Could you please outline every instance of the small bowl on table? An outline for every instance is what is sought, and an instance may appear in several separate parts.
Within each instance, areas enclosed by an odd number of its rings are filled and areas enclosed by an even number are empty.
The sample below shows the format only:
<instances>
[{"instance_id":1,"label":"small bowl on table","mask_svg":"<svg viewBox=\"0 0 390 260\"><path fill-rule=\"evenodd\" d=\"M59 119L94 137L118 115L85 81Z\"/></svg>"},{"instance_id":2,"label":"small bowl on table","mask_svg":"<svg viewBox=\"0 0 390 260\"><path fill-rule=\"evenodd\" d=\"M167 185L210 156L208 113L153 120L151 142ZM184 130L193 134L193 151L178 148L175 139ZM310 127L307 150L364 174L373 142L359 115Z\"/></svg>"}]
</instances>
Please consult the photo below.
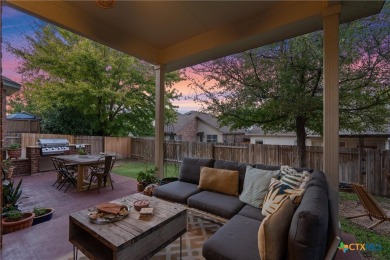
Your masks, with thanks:
<instances>
[{"instance_id":1,"label":"small bowl on table","mask_svg":"<svg viewBox=\"0 0 390 260\"><path fill-rule=\"evenodd\" d=\"M134 205L134 208L138 211L139 211L143 208L145 208L149 207L150 203L148 200L139 200L135 201L133 205Z\"/></svg>"}]
</instances>

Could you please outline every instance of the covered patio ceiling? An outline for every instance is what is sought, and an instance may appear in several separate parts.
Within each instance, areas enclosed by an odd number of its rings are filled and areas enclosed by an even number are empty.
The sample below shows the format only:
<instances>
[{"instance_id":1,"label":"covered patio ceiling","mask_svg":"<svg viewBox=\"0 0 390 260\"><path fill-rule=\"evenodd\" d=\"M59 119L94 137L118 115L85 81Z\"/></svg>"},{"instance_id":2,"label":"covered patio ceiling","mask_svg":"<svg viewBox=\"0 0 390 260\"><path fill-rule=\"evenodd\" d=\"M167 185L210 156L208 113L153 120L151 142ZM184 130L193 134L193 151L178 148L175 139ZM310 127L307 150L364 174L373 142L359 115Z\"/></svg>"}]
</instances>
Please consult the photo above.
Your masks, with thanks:
<instances>
[{"instance_id":1,"label":"covered patio ceiling","mask_svg":"<svg viewBox=\"0 0 390 260\"><path fill-rule=\"evenodd\" d=\"M92 1L33 1L5 0L6 4L88 38L153 64L165 66L167 72L172 71L250 49L318 30L322 29L322 13L328 6L341 4L340 20L341 23L378 13L384 1L208 1L117 1L112 9L101 9Z\"/></svg>"},{"instance_id":2,"label":"covered patio ceiling","mask_svg":"<svg viewBox=\"0 0 390 260\"><path fill-rule=\"evenodd\" d=\"M339 135L339 85L338 58L339 24L379 13L385 1L278 1L117 1L113 9L102 9L96 6L95 1L33 1L5 0L6 4L88 38L156 65L156 104L155 165L159 168L161 177L163 166L164 113L164 73L265 45L285 39L322 29L324 30L324 131L324 171L328 179L331 218L330 223L333 233L331 249L336 250L339 242L338 211Z\"/></svg>"}]
</instances>

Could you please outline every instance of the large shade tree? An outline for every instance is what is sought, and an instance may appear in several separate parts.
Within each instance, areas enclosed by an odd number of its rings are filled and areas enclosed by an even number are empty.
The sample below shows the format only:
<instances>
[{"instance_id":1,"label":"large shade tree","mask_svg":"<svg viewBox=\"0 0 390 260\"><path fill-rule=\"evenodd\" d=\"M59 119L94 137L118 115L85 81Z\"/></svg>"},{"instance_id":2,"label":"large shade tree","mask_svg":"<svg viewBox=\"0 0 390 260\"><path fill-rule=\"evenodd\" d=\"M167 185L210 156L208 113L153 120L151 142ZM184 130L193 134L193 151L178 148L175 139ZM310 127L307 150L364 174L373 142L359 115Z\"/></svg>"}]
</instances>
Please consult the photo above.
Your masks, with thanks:
<instances>
[{"instance_id":1,"label":"large shade tree","mask_svg":"<svg viewBox=\"0 0 390 260\"><path fill-rule=\"evenodd\" d=\"M305 143L308 132L322 134L323 121L323 32L315 32L260 48L209 62L193 67L186 75L192 81L191 85L197 93L196 100L203 104L205 110L214 114L222 125L229 125L233 128L251 127L257 125L267 132L295 132L297 137L299 165L306 166L306 152ZM381 14L340 26L340 128L351 132L360 133L367 130L383 131L390 121L390 59L390 4L386 3Z\"/></svg>"},{"instance_id":2,"label":"large shade tree","mask_svg":"<svg viewBox=\"0 0 390 260\"><path fill-rule=\"evenodd\" d=\"M155 114L155 78L154 67L149 64L60 28L46 24L36 24L33 35L24 35L27 45L20 47L6 43L6 49L17 57L21 61L17 71L22 74L24 82L24 90L23 95L10 103L17 109L27 108L30 112L40 115L43 119L43 127L47 132L68 133L70 126L75 134L113 135L118 136L131 134L136 135L146 135L153 134L153 122ZM165 96L166 120L172 120L176 115L171 101L179 97L179 93L171 85L179 80L179 73L171 73L166 76L167 89Z\"/></svg>"}]
</instances>

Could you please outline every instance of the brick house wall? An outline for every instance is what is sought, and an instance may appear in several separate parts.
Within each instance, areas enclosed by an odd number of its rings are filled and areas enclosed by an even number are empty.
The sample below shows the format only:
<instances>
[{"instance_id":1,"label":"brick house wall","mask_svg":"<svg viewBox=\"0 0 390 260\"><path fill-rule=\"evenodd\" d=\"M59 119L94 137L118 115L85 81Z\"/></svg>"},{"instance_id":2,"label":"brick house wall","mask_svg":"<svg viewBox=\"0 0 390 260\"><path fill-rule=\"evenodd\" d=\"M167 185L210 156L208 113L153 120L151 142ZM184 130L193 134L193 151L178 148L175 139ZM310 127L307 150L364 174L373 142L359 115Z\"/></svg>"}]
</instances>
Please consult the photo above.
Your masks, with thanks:
<instances>
[{"instance_id":1,"label":"brick house wall","mask_svg":"<svg viewBox=\"0 0 390 260\"><path fill-rule=\"evenodd\" d=\"M181 135L181 141L188 141L197 142L198 140L197 131L198 133L198 120L195 118L187 123L181 130L177 132L177 135Z\"/></svg>"}]
</instances>

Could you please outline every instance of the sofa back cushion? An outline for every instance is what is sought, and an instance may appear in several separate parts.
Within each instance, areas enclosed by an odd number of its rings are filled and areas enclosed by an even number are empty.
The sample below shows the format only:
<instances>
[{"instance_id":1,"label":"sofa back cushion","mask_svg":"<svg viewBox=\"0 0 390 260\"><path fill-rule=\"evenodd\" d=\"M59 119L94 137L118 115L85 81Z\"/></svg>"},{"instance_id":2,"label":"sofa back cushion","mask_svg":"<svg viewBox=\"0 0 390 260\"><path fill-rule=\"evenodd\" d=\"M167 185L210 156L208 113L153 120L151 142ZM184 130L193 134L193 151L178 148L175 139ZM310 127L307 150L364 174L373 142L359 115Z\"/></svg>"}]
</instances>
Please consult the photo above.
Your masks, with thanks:
<instances>
[{"instance_id":1,"label":"sofa back cushion","mask_svg":"<svg viewBox=\"0 0 390 260\"><path fill-rule=\"evenodd\" d=\"M179 180L185 182L196 184L199 184L200 174L200 169L202 166L209 167L213 167L214 163L214 159L202 159L185 157L182 162L181 164L179 176Z\"/></svg>"},{"instance_id":2,"label":"sofa back cushion","mask_svg":"<svg viewBox=\"0 0 390 260\"><path fill-rule=\"evenodd\" d=\"M255 164L256 168L266 170L277 170L281 169L281 166L279 165L273 165L259 164ZM309 168L301 167L291 167L298 172L304 172L302 171L312 172L313 170Z\"/></svg>"},{"instance_id":3,"label":"sofa back cushion","mask_svg":"<svg viewBox=\"0 0 390 260\"><path fill-rule=\"evenodd\" d=\"M206 167L202 167L200 174L199 189L218 192L229 195L233 195L237 196L238 194L239 175L238 171L233 170L219 169Z\"/></svg>"},{"instance_id":4,"label":"sofa back cushion","mask_svg":"<svg viewBox=\"0 0 390 260\"><path fill-rule=\"evenodd\" d=\"M329 219L328 196L325 188L320 186L312 185L306 189L300 205L295 212L290 227L288 241L288 249L289 259L324 259L327 247L328 227Z\"/></svg>"},{"instance_id":5,"label":"sofa back cushion","mask_svg":"<svg viewBox=\"0 0 390 260\"><path fill-rule=\"evenodd\" d=\"M249 164L244 163L240 163L235 161L217 160L216 160L214 164L214 168L221 169L234 170L238 171L239 175L239 188L238 192L241 193L243 189L243 186L245 177L246 167Z\"/></svg>"}]
</instances>

